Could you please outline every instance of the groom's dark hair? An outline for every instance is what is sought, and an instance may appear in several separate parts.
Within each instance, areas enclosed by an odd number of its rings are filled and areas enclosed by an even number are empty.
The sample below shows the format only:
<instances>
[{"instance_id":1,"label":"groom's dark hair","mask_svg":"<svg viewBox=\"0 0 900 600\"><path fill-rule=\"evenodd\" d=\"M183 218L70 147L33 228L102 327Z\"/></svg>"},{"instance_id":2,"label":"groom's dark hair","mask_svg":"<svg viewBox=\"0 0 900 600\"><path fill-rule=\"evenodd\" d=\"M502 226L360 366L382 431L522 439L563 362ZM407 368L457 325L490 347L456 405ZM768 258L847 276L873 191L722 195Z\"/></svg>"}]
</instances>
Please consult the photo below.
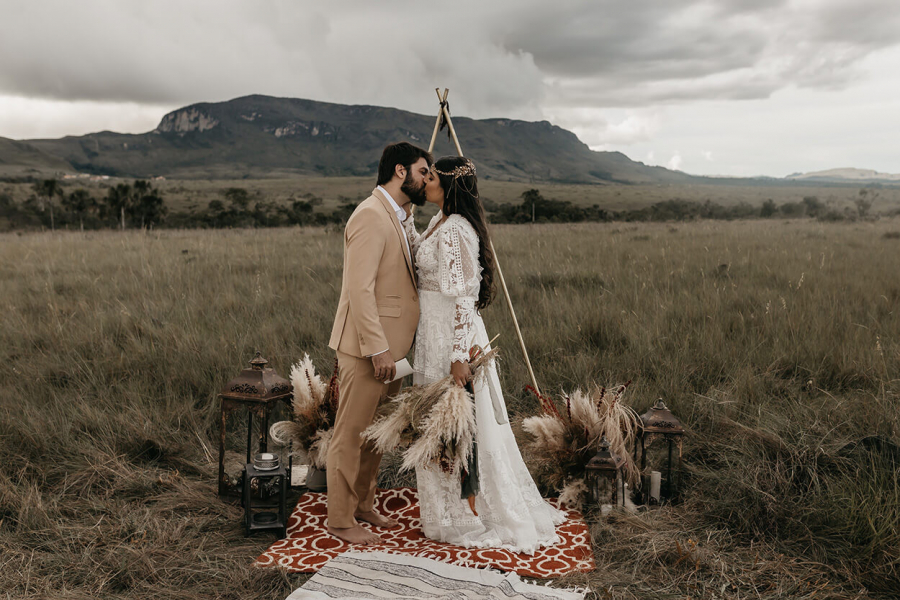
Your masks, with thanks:
<instances>
[{"instance_id":1,"label":"groom's dark hair","mask_svg":"<svg viewBox=\"0 0 900 600\"><path fill-rule=\"evenodd\" d=\"M433 163L433 158L430 152L406 142L401 142L385 146L379 163L378 172L377 185L383 185L391 180L395 171L396 165L401 165L407 169L421 158L424 158L430 167Z\"/></svg>"}]
</instances>

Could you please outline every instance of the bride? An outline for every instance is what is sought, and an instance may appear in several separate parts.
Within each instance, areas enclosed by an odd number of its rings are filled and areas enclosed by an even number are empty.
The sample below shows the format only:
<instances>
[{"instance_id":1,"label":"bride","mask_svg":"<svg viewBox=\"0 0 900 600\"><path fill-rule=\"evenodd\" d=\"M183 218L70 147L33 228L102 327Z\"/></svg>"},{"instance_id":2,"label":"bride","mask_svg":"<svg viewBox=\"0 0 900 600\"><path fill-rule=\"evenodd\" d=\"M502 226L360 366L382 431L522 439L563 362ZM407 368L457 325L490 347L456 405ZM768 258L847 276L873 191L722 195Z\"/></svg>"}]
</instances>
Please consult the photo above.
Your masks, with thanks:
<instances>
[{"instance_id":1,"label":"bride","mask_svg":"<svg viewBox=\"0 0 900 600\"><path fill-rule=\"evenodd\" d=\"M415 340L414 384L427 384L451 375L459 386L473 383L477 429L476 439L479 489L474 501L474 512L461 490L459 473L444 473L438 465L416 469L422 526L426 536L439 541L467 547L497 547L533 554L537 548L558 543L555 527L564 521L564 515L544 501L523 461L509 423L496 369L492 362L482 367L486 372L474 378L469 366L469 349L476 344L488 350L488 336L479 311L492 300L494 264L483 208L479 198L474 164L464 157L444 157L437 161L426 178L425 199L440 209L420 236L409 217L403 222L416 263L421 313Z\"/></svg>"}]
</instances>

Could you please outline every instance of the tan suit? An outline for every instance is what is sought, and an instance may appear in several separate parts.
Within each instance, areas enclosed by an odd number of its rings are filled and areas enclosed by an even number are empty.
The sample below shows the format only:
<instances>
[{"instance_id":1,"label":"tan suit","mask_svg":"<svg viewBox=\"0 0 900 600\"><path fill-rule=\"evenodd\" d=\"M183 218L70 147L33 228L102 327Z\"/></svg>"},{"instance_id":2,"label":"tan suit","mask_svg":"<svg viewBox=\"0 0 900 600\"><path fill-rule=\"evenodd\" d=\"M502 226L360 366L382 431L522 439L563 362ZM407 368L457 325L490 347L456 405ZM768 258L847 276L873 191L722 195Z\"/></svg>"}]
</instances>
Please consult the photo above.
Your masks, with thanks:
<instances>
[{"instance_id":1,"label":"tan suit","mask_svg":"<svg viewBox=\"0 0 900 600\"><path fill-rule=\"evenodd\" d=\"M352 214L345 227L342 289L329 346L337 352L339 367L339 404L334 432L327 456L328 525L344 529L356 525L354 512L372 511L377 473L381 458L368 444L362 444L359 435L371 423L380 400L399 391L400 381L387 385L375 379L371 355L388 350L395 361L406 356L411 347L419 319L419 310L414 267L407 253L405 234L389 201L380 191L376 190Z\"/></svg>"}]
</instances>

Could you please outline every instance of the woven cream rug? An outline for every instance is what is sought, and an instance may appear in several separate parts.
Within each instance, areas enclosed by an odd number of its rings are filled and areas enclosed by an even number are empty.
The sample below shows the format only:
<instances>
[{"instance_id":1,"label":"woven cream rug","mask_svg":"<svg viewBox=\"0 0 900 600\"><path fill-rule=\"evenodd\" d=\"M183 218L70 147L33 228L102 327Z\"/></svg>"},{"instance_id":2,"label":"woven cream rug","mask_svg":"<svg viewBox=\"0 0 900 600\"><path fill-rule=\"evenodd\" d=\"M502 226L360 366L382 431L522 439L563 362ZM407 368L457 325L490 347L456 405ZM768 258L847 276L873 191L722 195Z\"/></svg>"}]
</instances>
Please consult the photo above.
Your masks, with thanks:
<instances>
[{"instance_id":1,"label":"woven cream rug","mask_svg":"<svg viewBox=\"0 0 900 600\"><path fill-rule=\"evenodd\" d=\"M330 560L308 581L289 596L286 600L362 599L377 599L381 598L406 599L438 598L444 600L502 599L507 600L583 600L586 592L566 590L524 582L515 572L507 574L492 570L471 568L448 564L423 557L374 551L370 552L347 552Z\"/></svg>"}]
</instances>

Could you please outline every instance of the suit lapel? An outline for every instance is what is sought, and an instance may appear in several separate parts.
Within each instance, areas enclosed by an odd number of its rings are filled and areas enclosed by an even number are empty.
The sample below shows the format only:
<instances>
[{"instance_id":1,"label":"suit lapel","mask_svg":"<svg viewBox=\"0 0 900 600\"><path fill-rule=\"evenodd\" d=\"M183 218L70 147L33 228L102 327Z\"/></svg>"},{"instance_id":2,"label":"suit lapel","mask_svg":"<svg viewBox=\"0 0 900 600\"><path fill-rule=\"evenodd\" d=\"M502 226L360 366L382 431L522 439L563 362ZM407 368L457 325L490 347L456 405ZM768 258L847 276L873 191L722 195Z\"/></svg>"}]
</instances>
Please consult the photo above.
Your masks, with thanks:
<instances>
[{"instance_id":1,"label":"suit lapel","mask_svg":"<svg viewBox=\"0 0 900 600\"><path fill-rule=\"evenodd\" d=\"M374 196L379 199L380 203L389 215L391 221L401 246L401 251L403 255L410 275L414 284L417 285L417 279L411 255L411 245L407 253L407 242L405 233L389 200L376 188L373 192Z\"/></svg>"}]
</instances>

